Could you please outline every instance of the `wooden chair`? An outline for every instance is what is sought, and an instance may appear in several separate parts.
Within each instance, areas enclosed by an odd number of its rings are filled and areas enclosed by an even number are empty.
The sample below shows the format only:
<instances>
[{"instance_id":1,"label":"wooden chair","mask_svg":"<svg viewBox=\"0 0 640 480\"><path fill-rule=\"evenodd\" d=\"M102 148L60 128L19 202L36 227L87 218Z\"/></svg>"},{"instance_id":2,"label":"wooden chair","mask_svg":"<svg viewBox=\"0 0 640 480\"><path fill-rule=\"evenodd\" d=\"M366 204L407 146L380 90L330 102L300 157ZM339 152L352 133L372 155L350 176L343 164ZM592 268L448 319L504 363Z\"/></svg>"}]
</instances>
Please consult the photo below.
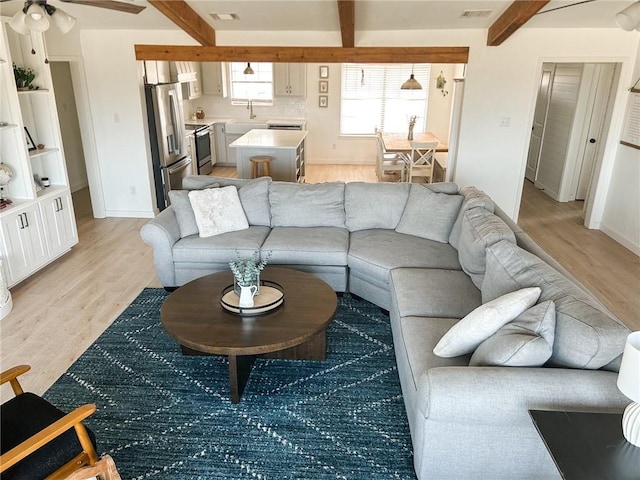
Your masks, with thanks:
<instances>
[{"instance_id":1,"label":"wooden chair","mask_svg":"<svg viewBox=\"0 0 640 480\"><path fill-rule=\"evenodd\" d=\"M1 437L0 473L3 480L18 478L72 479L77 480L86 479L98 475L101 480L121 480L114 463L108 455L99 460L95 448L95 436L81 422L96 410L95 404L82 405L70 413L66 414L37 395L23 391L17 377L31 369L29 365L20 365L12 368L0 374L0 384L10 383L16 397L0 405Z\"/></svg>"},{"instance_id":2,"label":"wooden chair","mask_svg":"<svg viewBox=\"0 0 640 480\"><path fill-rule=\"evenodd\" d=\"M422 142L412 141L411 144L412 149L409 159L409 163L407 179L408 182L412 182L414 178L424 178L426 183L432 183L435 158L435 154L438 143L437 141L429 142Z\"/></svg>"},{"instance_id":3,"label":"wooden chair","mask_svg":"<svg viewBox=\"0 0 640 480\"><path fill-rule=\"evenodd\" d=\"M376 173L378 180L383 181L385 175L390 174L396 176L396 181L404 182L407 168L407 161L405 156L400 153L389 152L385 151L381 131L376 131L377 141L377 150Z\"/></svg>"}]
</instances>

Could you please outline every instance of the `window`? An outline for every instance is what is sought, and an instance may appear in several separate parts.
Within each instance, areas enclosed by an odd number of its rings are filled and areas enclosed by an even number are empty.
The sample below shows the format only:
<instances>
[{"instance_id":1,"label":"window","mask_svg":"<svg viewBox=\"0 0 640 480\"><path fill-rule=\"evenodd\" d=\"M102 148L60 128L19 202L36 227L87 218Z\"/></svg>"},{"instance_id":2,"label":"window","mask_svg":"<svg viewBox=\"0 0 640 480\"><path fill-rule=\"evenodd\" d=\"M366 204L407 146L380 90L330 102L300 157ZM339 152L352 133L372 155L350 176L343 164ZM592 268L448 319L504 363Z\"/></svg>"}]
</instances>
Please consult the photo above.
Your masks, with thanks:
<instances>
[{"instance_id":1,"label":"window","mask_svg":"<svg viewBox=\"0 0 640 480\"><path fill-rule=\"evenodd\" d=\"M244 74L243 71L247 67L247 63L241 62L232 62L229 64L230 76L230 94L232 103L246 103L249 99L256 103L272 104L273 100L273 63L251 63L251 67L254 71L254 74Z\"/></svg>"},{"instance_id":2,"label":"window","mask_svg":"<svg viewBox=\"0 0 640 480\"><path fill-rule=\"evenodd\" d=\"M390 64L342 64L342 84L340 130L341 135L367 135L375 133L376 128L389 132L407 132L410 117L416 115L415 132L425 132L426 122L430 73L430 64ZM416 80L424 87L420 90L401 90L400 87L409 77L413 69Z\"/></svg>"}]
</instances>

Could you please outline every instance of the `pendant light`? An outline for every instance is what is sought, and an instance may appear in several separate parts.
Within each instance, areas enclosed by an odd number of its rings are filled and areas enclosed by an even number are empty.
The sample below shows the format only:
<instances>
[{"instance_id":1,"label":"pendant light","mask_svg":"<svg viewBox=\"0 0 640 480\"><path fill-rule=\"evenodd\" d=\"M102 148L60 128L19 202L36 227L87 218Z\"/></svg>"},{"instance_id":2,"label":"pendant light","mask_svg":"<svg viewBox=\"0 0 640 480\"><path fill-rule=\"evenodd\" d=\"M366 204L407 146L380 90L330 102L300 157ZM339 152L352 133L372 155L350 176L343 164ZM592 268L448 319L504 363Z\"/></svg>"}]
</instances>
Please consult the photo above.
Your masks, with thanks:
<instances>
[{"instance_id":1,"label":"pendant light","mask_svg":"<svg viewBox=\"0 0 640 480\"><path fill-rule=\"evenodd\" d=\"M420 83L414 78L413 67L413 63L412 66L412 72L409 79L402 84L400 88L404 90L415 90L422 89L422 87Z\"/></svg>"},{"instance_id":2,"label":"pendant light","mask_svg":"<svg viewBox=\"0 0 640 480\"><path fill-rule=\"evenodd\" d=\"M254 74L254 70L251 67L249 62L248 62L246 67L243 72L245 75L250 74Z\"/></svg>"}]
</instances>

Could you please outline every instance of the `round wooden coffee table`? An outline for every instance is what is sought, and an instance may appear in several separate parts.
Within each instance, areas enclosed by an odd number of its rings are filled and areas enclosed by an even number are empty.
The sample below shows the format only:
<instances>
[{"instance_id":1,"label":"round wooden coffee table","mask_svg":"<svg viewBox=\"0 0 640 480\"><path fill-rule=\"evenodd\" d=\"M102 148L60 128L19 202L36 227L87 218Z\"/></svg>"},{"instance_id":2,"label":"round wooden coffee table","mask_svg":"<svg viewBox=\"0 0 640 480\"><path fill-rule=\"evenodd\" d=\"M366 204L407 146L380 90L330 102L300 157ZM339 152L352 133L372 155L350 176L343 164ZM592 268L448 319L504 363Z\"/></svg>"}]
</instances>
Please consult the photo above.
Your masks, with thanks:
<instances>
[{"instance_id":1,"label":"round wooden coffee table","mask_svg":"<svg viewBox=\"0 0 640 480\"><path fill-rule=\"evenodd\" d=\"M273 358L322 360L326 359L326 327L334 317L337 307L337 296L330 286L314 275L290 269L267 267L261 274L261 278L281 285L284 292L284 303L276 309L263 315L244 317L230 312L221 306L220 300L224 289L234 282L230 271L211 274L192 281L180 287L167 298L161 308L161 320L166 331L181 345L183 353L187 355L227 355L229 360L229 376L231 400L234 404L239 401L249 376L252 365L257 355Z\"/></svg>"}]
</instances>

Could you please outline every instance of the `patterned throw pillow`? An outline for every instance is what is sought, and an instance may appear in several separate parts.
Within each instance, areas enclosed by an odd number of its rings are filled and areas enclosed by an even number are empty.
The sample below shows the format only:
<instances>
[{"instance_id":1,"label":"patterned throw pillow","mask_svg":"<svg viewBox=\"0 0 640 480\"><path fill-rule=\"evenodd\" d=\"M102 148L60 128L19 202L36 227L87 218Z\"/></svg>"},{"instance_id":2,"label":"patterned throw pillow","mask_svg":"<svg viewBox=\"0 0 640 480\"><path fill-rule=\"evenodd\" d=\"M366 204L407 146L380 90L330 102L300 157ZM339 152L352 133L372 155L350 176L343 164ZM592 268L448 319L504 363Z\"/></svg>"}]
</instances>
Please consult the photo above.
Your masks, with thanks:
<instances>
[{"instance_id":1,"label":"patterned throw pillow","mask_svg":"<svg viewBox=\"0 0 640 480\"><path fill-rule=\"evenodd\" d=\"M203 238L234 231L248 229L249 225L240 201L236 187L232 186L218 188L213 188L202 190L196 190L190 191L188 195L192 206L199 232L199 236Z\"/></svg>"}]
</instances>

